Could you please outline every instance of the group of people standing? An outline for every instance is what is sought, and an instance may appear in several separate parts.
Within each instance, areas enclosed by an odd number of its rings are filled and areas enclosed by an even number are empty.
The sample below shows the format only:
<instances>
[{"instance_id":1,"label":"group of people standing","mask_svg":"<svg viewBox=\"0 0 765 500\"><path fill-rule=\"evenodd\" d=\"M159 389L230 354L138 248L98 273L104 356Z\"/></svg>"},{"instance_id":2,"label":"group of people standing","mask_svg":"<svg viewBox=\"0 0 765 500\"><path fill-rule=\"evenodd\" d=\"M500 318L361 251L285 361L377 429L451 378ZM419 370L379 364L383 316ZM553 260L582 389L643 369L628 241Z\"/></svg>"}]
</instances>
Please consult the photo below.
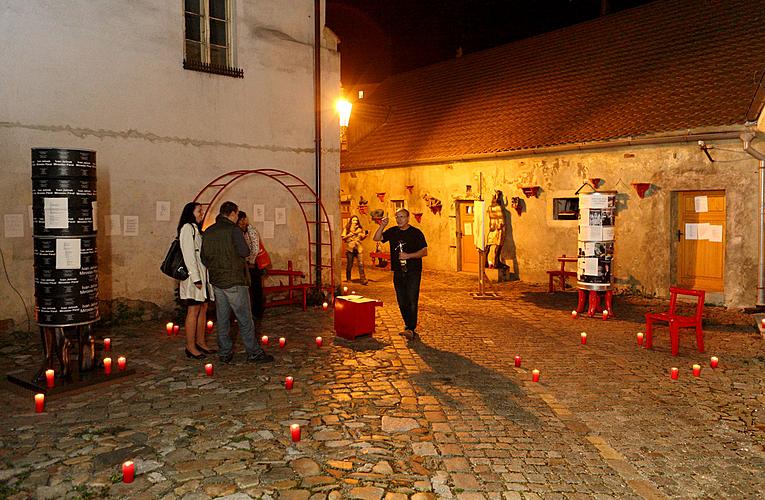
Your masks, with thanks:
<instances>
[{"instance_id":1,"label":"group of people standing","mask_svg":"<svg viewBox=\"0 0 765 500\"><path fill-rule=\"evenodd\" d=\"M200 226L204 216L202 205L194 202L188 203L183 209L178 226L178 237L189 277L180 283L179 294L188 307L185 323L186 341L185 355L190 358L201 359L207 355L217 353L221 361L229 364L233 359L233 345L230 334L230 318L232 311L239 326L239 332L246 349L248 362L262 363L273 361L273 357L265 352L256 341L255 330L255 320L263 317L264 302L262 290L262 273L256 263L260 242L258 233L248 222L247 215L239 210L235 203L226 200L221 206L214 224L202 233ZM208 303L214 300L216 304L218 351L209 347L205 341L206 316Z\"/></svg>"}]
</instances>

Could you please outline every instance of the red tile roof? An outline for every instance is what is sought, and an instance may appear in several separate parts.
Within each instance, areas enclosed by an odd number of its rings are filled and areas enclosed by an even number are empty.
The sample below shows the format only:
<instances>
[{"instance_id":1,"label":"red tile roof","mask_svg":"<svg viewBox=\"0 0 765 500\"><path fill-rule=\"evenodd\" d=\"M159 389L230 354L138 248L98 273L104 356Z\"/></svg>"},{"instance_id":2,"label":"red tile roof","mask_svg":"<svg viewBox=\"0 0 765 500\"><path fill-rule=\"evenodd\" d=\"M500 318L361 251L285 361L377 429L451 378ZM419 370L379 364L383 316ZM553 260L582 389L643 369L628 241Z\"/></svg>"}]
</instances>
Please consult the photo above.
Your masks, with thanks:
<instances>
[{"instance_id":1,"label":"red tile roof","mask_svg":"<svg viewBox=\"0 0 765 500\"><path fill-rule=\"evenodd\" d=\"M552 32L391 77L370 96L354 106L354 114L368 104L389 108L385 122L341 154L342 169L454 159L469 155L504 152L703 128L743 125L765 69L765 0L660 0L653 3Z\"/></svg>"}]
</instances>

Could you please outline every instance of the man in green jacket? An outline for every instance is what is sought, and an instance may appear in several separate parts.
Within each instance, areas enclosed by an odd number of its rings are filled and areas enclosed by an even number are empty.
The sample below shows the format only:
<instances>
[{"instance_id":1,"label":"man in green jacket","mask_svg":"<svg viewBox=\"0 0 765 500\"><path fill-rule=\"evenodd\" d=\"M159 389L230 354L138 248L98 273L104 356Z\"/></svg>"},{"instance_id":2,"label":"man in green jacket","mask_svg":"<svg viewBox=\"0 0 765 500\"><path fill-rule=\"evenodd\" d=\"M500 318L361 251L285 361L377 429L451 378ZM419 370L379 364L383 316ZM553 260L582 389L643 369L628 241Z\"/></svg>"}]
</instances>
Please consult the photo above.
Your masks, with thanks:
<instances>
[{"instance_id":1,"label":"man in green jacket","mask_svg":"<svg viewBox=\"0 0 765 500\"><path fill-rule=\"evenodd\" d=\"M220 211L215 223L204 232L200 259L207 268L215 296L218 329L219 358L227 364L233 360L233 343L229 333L230 327L230 314L232 309L238 321L240 334L248 355L247 361L259 363L271 362L275 358L267 353L256 343L249 294L250 277L244 259L251 253L237 224L238 207L234 202L226 201L220 207Z\"/></svg>"}]
</instances>

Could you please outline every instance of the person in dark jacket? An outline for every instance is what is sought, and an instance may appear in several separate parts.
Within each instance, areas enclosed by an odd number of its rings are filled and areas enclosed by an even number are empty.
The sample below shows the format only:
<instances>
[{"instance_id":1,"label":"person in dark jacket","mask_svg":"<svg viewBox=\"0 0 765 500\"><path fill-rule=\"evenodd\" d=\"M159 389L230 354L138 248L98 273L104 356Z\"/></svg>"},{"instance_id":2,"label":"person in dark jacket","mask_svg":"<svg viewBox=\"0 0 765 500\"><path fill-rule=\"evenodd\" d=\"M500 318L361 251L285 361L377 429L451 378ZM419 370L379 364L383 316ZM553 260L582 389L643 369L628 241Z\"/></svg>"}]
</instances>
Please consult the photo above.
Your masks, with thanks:
<instances>
[{"instance_id":1,"label":"person in dark jacket","mask_svg":"<svg viewBox=\"0 0 765 500\"><path fill-rule=\"evenodd\" d=\"M230 336L230 314L232 309L238 321L240 334L248 355L248 361L260 363L273 361L273 356L268 355L256 342L249 295L250 276L244 259L251 253L241 231L237 225L238 207L234 202L226 201L221 206L215 223L204 232L201 254L202 263L207 267L215 298L218 329L219 358L227 364L233 360L233 343Z\"/></svg>"}]
</instances>

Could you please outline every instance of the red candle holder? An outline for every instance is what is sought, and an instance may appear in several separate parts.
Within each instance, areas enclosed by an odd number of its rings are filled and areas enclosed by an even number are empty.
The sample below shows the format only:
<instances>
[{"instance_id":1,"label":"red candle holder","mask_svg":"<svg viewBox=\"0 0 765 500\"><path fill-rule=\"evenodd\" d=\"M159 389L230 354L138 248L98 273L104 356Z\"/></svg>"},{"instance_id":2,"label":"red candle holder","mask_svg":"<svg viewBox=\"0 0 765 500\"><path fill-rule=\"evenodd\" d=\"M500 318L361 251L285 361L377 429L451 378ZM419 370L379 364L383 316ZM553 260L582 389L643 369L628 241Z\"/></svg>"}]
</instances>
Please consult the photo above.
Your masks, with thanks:
<instances>
[{"instance_id":1,"label":"red candle holder","mask_svg":"<svg viewBox=\"0 0 765 500\"><path fill-rule=\"evenodd\" d=\"M174 326L172 322L168 322L167 324L166 322L166 327L167 335L170 336L173 334L173 328Z\"/></svg>"},{"instance_id":2,"label":"red candle holder","mask_svg":"<svg viewBox=\"0 0 765 500\"><path fill-rule=\"evenodd\" d=\"M135 476L135 466L133 461L127 461L122 464L122 471L123 479L122 479L124 483L133 483Z\"/></svg>"},{"instance_id":3,"label":"red candle holder","mask_svg":"<svg viewBox=\"0 0 765 500\"><path fill-rule=\"evenodd\" d=\"M214 369L213 364L209 363L208 362L205 366L205 371L207 376L213 376L214 372Z\"/></svg>"},{"instance_id":4,"label":"red candle holder","mask_svg":"<svg viewBox=\"0 0 765 500\"><path fill-rule=\"evenodd\" d=\"M212 333L214 326L214 324L212 320L208 320L206 324L207 332L208 334Z\"/></svg>"},{"instance_id":5,"label":"red candle holder","mask_svg":"<svg viewBox=\"0 0 765 500\"><path fill-rule=\"evenodd\" d=\"M578 317L578 312L576 310L572 310L571 314L571 318L573 319L577 319Z\"/></svg>"},{"instance_id":6,"label":"red candle holder","mask_svg":"<svg viewBox=\"0 0 765 500\"><path fill-rule=\"evenodd\" d=\"M641 346L643 345L644 337L644 333L642 332L638 332L637 335L637 343L640 347Z\"/></svg>"},{"instance_id":7,"label":"red candle holder","mask_svg":"<svg viewBox=\"0 0 765 500\"><path fill-rule=\"evenodd\" d=\"M323 302L322 307L323 310L326 311L328 310L328 304L327 302Z\"/></svg>"},{"instance_id":8,"label":"red candle holder","mask_svg":"<svg viewBox=\"0 0 765 500\"><path fill-rule=\"evenodd\" d=\"M514 366L516 367L520 367L521 365L521 357L520 355L516 355L514 358Z\"/></svg>"},{"instance_id":9,"label":"red candle holder","mask_svg":"<svg viewBox=\"0 0 765 500\"><path fill-rule=\"evenodd\" d=\"M268 345L269 341L269 339L267 335L263 335L261 338L261 345Z\"/></svg>"},{"instance_id":10,"label":"red candle holder","mask_svg":"<svg viewBox=\"0 0 765 500\"><path fill-rule=\"evenodd\" d=\"M46 380L46 384L47 388L53 388L55 384L55 373L53 369L49 369L45 371Z\"/></svg>"},{"instance_id":11,"label":"red candle holder","mask_svg":"<svg viewBox=\"0 0 765 500\"><path fill-rule=\"evenodd\" d=\"M343 286L342 290L344 295L346 295L348 292L348 288L347 286Z\"/></svg>"},{"instance_id":12,"label":"red candle holder","mask_svg":"<svg viewBox=\"0 0 765 500\"><path fill-rule=\"evenodd\" d=\"M582 345L586 345L587 341L587 333L585 332L581 332L580 336Z\"/></svg>"},{"instance_id":13,"label":"red candle holder","mask_svg":"<svg viewBox=\"0 0 765 500\"><path fill-rule=\"evenodd\" d=\"M533 370L532 371L532 382L538 382L540 377L540 373L539 370L535 369Z\"/></svg>"},{"instance_id":14,"label":"red candle holder","mask_svg":"<svg viewBox=\"0 0 765 500\"><path fill-rule=\"evenodd\" d=\"M285 379L285 389L288 390L292 390L294 384L294 380L292 376L287 376Z\"/></svg>"},{"instance_id":15,"label":"red candle holder","mask_svg":"<svg viewBox=\"0 0 765 500\"><path fill-rule=\"evenodd\" d=\"M284 348L286 344L286 338L282 337L280 337L279 340L279 346L280 348Z\"/></svg>"},{"instance_id":16,"label":"red candle holder","mask_svg":"<svg viewBox=\"0 0 765 500\"><path fill-rule=\"evenodd\" d=\"M122 356L119 356L117 362L119 371L124 371L126 368L126 357Z\"/></svg>"},{"instance_id":17,"label":"red candle holder","mask_svg":"<svg viewBox=\"0 0 765 500\"><path fill-rule=\"evenodd\" d=\"M111 373L112 366L112 362L111 358L108 357L103 359L104 369L104 371L106 375L110 375Z\"/></svg>"},{"instance_id":18,"label":"red candle holder","mask_svg":"<svg viewBox=\"0 0 765 500\"><path fill-rule=\"evenodd\" d=\"M315 340L316 344L316 345L318 348L322 347L323 341L322 337L318 336L317 336Z\"/></svg>"},{"instance_id":19,"label":"red candle holder","mask_svg":"<svg viewBox=\"0 0 765 500\"><path fill-rule=\"evenodd\" d=\"M698 364L694 364L692 367L694 377L700 377L701 371L701 366Z\"/></svg>"},{"instance_id":20,"label":"red candle holder","mask_svg":"<svg viewBox=\"0 0 765 500\"><path fill-rule=\"evenodd\" d=\"M175 324L173 326L173 333L174 335L178 335L179 334L180 326Z\"/></svg>"},{"instance_id":21,"label":"red candle holder","mask_svg":"<svg viewBox=\"0 0 765 500\"><path fill-rule=\"evenodd\" d=\"M602 318L604 321L608 319L609 315L609 311L607 310L603 310L602 314Z\"/></svg>"},{"instance_id":22,"label":"red candle holder","mask_svg":"<svg viewBox=\"0 0 765 500\"><path fill-rule=\"evenodd\" d=\"M711 368L715 369L718 367L719 361L718 357L714 356L713 355L710 359L710 364Z\"/></svg>"},{"instance_id":23,"label":"red candle holder","mask_svg":"<svg viewBox=\"0 0 765 500\"><path fill-rule=\"evenodd\" d=\"M679 369L676 367L672 367L671 369L671 373L670 375L672 380L677 380L679 377Z\"/></svg>"},{"instance_id":24,"label":"red candle holder","mask_svg":"<svg viewBox=\"0 0 765 500\"><path fill-rule=\"evenodd\" d=\"M291 436L292 442L299 442L301 438L301 429L299 425L300 424L292 424L290 427L291 432Z\"/></svg>"},{"instance_id":25,"label":"red candle holder","mask_svg":"<svg viewBox=\"0 0 765 500\"><path fill-rule=\"evenodd\" d=\"M35 402L35 412L37 413L41 413L44 411L45 401L45 395L42 393L37 393L34 398Z\"/></svg>"},{"instance_id":26,"label":"red candle holder","mask_svg":"<svg viewBox=\"0 0 765 500\"><path fill-rule=\"evenodd\" d=\"M103 348L105 352L109 352L111 349L111 339L109 338L104 338L103 343Z\"/></svg>"}]
</instances>

